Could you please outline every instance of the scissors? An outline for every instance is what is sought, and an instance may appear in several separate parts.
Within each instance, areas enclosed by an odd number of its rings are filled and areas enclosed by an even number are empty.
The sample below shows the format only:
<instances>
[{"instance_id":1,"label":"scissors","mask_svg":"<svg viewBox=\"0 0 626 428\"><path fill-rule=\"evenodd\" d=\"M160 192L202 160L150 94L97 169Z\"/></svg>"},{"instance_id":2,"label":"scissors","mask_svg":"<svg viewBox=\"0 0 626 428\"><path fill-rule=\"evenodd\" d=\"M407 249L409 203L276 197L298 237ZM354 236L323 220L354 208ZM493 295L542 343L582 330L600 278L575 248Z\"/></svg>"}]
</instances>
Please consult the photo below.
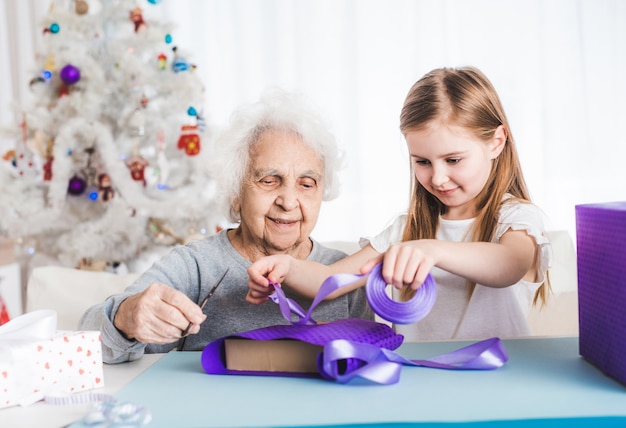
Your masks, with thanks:
<instances>
[{"instance_id":1,"label":"scissors","mask_svg":"<svg viewBox=\"0 0 626 428\"><path fill-rule=\"evenodd\" d=\"M212 296L225 277L229 270L230 269L226 269L226 270L220 278L216 283L211 289L206 296L199 305L202 310L208 301ZM182 331L181 337L185 336L187 334L193 323L191 322L190 321L186 329Z\"/></svg>"}]
</instances>

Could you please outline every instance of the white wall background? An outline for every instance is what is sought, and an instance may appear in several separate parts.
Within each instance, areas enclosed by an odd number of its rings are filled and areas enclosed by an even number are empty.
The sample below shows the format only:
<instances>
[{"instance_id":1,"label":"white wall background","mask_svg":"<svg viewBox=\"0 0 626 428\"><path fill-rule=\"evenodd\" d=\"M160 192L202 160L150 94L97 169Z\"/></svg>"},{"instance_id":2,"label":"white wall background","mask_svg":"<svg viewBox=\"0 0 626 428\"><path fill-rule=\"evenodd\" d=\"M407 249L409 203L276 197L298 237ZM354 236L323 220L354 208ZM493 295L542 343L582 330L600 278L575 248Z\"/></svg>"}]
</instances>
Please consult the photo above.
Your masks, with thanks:
<instances>
[{"instance_id":1,"label":"white wall background","mask_svg":"<svg viewBox=\"0 0 626 428\"><path fill-rule=\"evenodd\" d=\"M376 233L397 213L405 209L408 199L409 170L404 143L398 129L398 114L409 87L427 71L440 66L476 65L490 77L501 97L510 120L532 196L551 218L553 229L566 229L575 235L575 204L626 200L626 138L621 128L626 119L626 0L166 0L154 7L145 0L137 0L148 19L170 20L178 25L173 33L174 43L187 53L206 85L205 115L217 128L226 125L231 111L242 102L254 101L265 87L275 85L304 92L324 111L349 161L342 174L342 195L324 205L314 236L321 240L357 240L359 236ZM30 96L28 82L37 72L34 60L42 33L40 21L49 8L50 0L1 0L0 5L0 125L16 123L10 103L25 104ZM0 138L0 148L12 143Z\"/></svg>"}]
</instances>

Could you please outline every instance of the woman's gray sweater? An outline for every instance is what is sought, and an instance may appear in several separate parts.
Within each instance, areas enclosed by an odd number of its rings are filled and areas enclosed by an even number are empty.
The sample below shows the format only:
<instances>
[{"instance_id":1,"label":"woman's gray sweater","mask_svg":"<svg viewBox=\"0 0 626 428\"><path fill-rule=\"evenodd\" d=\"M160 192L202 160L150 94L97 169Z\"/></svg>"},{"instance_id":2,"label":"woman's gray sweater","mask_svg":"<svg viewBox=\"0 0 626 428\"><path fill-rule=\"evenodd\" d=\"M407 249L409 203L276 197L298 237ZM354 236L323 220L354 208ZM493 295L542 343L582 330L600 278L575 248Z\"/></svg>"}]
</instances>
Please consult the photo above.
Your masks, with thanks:
<instances>
[{"instance_id":1,"label":"woman's gray sweater","mask_svg":"<svg viewBox=\"0 0 626 428\"><path fill-rule=\"evenodd\" d=\"M169 285L183 292L192 300L199 303L228 267L229 272L213 296L203 309L207 317L198 334L188 336L184 342L184 350L201 350L210 342L219 338L267 326L288 323L283 317L277 305L271 301L258 305L247 303L245 297L248 291L248 278L247 269L252 263L240 255L231 244L225 230L218 234L175 248L149 269L122 293L111 296L104 301L89 308L81 318L79 325L80 330L100 330L102 337L103 361L110 364L136 360L146 353L166 353L180 345L180 341L166 345L146 344L126 339L114 326L112 321L122 301L129 296L139 292L156 282ZM374 316L367 302L365 291L363 287L338 298L320 303L311 314L317 322L327 322L344 318L361 318L373 320ZM312 251L307 259L328 265L347 256L343 252L325 247L314 240ZM284 287L286 294L307 310L313 301L298 296Z\"/></svg>"}]
</instances>

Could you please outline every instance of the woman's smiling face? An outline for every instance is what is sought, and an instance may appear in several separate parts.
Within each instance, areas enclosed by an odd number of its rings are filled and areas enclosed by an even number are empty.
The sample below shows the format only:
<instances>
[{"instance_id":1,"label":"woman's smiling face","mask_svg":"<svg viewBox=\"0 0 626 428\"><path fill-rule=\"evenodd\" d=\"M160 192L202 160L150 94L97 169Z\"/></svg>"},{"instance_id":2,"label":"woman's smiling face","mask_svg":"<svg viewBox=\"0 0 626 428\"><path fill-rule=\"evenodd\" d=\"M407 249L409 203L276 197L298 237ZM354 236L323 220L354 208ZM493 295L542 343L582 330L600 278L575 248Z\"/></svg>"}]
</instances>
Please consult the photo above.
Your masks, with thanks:
<instances>
[{"instance_id":1,"label":"woman's smiling face","mask_svg":"<svg viewBox=\"0 0 626 428\"><path fill-rule=\"evenodd\" d=\"M264 132L252 146L250 154L250 160L240 197L236 202L241 216L240 228L245 241L267 254L278 253L292 250L308 239L317 221L322 201L324 185L324 163L317 153L305 144L296 133L276 130L269 130Z\"/></svg>"}]
</instances>

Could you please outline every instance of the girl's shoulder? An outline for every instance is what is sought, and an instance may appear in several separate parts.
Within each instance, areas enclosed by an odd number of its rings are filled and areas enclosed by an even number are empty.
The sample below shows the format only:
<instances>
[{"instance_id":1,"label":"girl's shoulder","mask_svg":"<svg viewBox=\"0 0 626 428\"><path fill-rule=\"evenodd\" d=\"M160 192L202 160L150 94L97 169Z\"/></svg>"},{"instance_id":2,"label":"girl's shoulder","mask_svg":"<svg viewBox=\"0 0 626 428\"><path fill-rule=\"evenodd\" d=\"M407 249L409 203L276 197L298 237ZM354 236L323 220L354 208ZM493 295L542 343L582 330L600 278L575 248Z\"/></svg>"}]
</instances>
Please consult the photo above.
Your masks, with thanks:
<instances>
[{"instance_id":1,"label":"girl's shoulder","mask_svg":"<svg viewBox=\"0 0 626 428\"><path fill-rule=\"evenodd\" d=\"M373 236L361 237L359 241L359 246L362 248L370 244L377 252L382 253L386 251L390 245L400 241L402 236L403 231L408 215L405 213L398 215L391 219L383 230L376 235Z\"/></svg>"},{"instance_id":2,"label":"girl's shoulder","mask_svg":"<svg viewBox=\"0 0 626 428\"><path fill-rule=\"evenodd\" d=\"M543 223L545 224L547 220L545 213L535 204L529 201L526 201L511 197L509 197L501 204L499 215L499 223L512 222L523 220Z\"/></svg>"},{"instance_id":3,"label":"girl's shoulder","mask_svg":"<svg viewBox=\"0 0 626 428\"><path fill-rule=\"evenodd\" d=\"M519 230L525 230L540 243L547 242L548 219L544 212L538 206L531 202L519 200L514 198L509 198L501 205L496 236L498 240L508 229Z\"/></svg>"}]
</instances>

